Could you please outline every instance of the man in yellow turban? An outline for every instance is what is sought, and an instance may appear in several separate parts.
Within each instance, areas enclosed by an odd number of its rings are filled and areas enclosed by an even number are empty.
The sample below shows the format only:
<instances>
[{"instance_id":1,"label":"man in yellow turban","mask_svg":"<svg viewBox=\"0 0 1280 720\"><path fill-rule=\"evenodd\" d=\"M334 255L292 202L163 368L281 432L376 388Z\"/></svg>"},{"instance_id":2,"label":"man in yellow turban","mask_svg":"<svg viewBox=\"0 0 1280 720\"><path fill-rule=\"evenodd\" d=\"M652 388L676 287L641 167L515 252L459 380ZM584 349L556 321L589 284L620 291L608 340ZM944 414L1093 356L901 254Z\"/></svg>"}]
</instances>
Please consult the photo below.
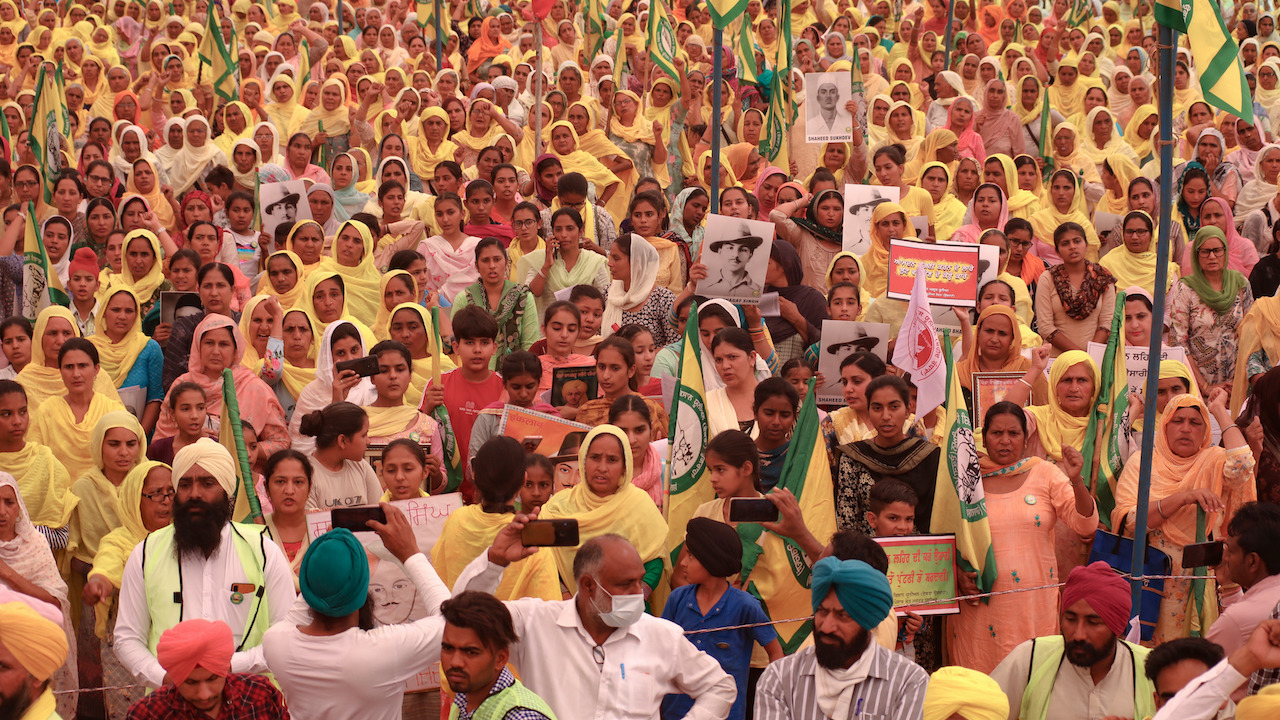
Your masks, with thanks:
<instances>
[{"instance_id":1,"label":"man in yellow turban","mask_svg":"<svg viewBox=\"0 0 1280 720\"><path fill-rule=\"evenodd\" d=\"M945 667L932 674L926 689L921 720L1005 720L1009 713L1008 698L997 683L987 675L971 669L959 667Z\"/></svg>"},{"instance_id":2,"label":"man in yellow turban","mask_svg":"<svg viewBox=\"0 0 1280 720\"><path fill-rule=\"evenodd\" d=\"M48 679L66 662L69 648L66 634L60 625L24 602L17 601L0 604L0 709L11 713L11 717L32 720L59 719Z\"/></svg>"},{"instance_id":3,"label":"man in yellow turban","mask_svg":"<svg viewBox=\"0 0 1280 720\"><path fill-rule=\"evenodd\" d=\"M260 644L267 626L284 620L295 599L292 569L279 546L263 537L264 526L231 522L231 501L237 482L234 462L225 447L205 437L177 451L171 469L175 492L172 524L150 534L131 554L123 573L116 633L116 653L127 670L150 687L161 687L167 674L156 655L162 634L186 618L221 621L233 629L237 650L231 661L234 673L258 673L267 671Z\"/></svg>"}]
</instances>

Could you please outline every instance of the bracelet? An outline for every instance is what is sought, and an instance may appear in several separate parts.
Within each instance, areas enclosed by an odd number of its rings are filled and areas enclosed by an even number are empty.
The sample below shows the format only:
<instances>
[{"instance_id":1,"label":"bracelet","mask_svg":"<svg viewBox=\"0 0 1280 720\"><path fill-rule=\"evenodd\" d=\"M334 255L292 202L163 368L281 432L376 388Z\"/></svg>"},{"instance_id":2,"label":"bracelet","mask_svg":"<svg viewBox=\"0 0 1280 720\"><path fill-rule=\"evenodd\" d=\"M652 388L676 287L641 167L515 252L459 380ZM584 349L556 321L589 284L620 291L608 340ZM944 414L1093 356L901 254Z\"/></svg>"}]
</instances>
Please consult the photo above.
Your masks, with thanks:
<instances>
[{"instance_id":1,"label":"bracelet","mask_svg":"<svg viewBox=\"0 0 1280 720\"><path fill-rule=\"evenodd\" d=\"M1235 423L1231 423L1231 424L1221 429L1221 434L1225 434L1225 433L1233 428L1239 430L1239 426Z\"/></svg>"},{"instance_id":2,"label":"bracelet","mask_svg":"<svg viewBox=\"0 0 1280 720\"><path fill-rule=\"evenodd\" d=\"M1157 500L1157 510L1162 519L1167 519L1167 515L1163 511L1161 506L1162 500Z\"/></svg>"}]
</instances>

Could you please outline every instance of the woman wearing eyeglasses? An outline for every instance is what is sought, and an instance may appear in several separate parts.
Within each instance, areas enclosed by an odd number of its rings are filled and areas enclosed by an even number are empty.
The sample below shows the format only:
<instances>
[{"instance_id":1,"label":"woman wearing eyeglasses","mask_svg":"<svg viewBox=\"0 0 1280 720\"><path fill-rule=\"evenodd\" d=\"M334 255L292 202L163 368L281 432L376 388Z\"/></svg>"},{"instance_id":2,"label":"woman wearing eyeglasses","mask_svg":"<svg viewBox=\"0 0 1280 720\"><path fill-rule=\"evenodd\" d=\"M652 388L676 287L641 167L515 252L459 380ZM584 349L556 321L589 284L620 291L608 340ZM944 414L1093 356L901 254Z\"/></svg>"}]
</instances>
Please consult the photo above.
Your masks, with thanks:
<instances>
[{"instance_id":1,"label":"woman wearing eyeglasses","mask_svg":"<svg viewBox=\"0 0 1280 720\"><path fill-rule=\"evenodd\" d=\"M1182 346L1193 361L1197 384L1206 394L1215 386L1220 386L1229 391L1237 368L1238 326L1253 303L1253 296L1246 278L1238 271L1227 267L1228 255L1227 239L1220 228L1208 225L1197 231L1190 253L1192 272L1175 283L1169 301L1169 344ZM1268 370L1265 358L1256 354L1249 357L1247 373L1252 376Z\"/></svg>"}]
</instances>

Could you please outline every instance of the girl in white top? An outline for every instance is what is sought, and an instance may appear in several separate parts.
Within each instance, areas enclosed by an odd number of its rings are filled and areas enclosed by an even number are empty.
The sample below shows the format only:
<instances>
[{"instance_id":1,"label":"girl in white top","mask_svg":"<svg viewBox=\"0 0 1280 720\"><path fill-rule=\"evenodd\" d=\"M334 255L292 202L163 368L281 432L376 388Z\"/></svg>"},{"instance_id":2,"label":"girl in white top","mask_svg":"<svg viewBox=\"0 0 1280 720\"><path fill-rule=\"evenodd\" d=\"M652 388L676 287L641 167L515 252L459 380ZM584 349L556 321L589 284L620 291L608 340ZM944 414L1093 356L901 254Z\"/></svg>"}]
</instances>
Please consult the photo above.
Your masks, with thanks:
<instances>
[{"instance_id":1,"label":"girl in white top","mask_svg":"<svg viewBox=\"0 0 1280 720\"><path fill-rule=\"evenodd\" d=\"M359 406L344 401L331 404L322 409L308 413L301 421L301 433L315 438L316 448L311 455L313 471L311 488L306 505L307 510L330 509L337 507L355 507L376 504L381 496L382 489L373 469L365 459L365 453L368 443L369 420L366 412Z\"/></svg>"}]
</instances>

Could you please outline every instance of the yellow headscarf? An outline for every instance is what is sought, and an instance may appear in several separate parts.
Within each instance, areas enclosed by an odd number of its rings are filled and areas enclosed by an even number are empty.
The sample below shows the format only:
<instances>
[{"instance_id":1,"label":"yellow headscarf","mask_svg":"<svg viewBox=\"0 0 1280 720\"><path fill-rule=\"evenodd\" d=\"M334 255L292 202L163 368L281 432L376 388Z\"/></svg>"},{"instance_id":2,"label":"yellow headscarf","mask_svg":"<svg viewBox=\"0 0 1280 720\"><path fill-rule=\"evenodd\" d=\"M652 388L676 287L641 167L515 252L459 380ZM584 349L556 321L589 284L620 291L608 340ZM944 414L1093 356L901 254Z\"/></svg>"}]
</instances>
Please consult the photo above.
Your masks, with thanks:
<instances>
[{"instance_id":1,"label":"yellow headscarf","mask_svg":"<svg viewBox=\"0 0 1280 720\"><path fill-rule=\"evenodd\" d=\"M1008 698L996 681L981 672L961 667L943 667L930 676L923 703L922 720L948 720L957 715L966 720L1003 720L1007 719L1009 705Z\"/></svg>"},{"instance_id":2,"label":"yellow headscarf","mask_svg":"<svg viewBox=\"0 0 1280 720\"><path fill-rule=\"evenodd\" d=\"M459 146L447 137L448 127L448 116L444 109L438 106L432 106L424 109L419 122L418 140L413 149L411 159L414 172L421 178L429 180L434 177L434 170L439 163L445 161L452 161ZM432 151L428 146L426 130L426 121L432 117L445 123L445 135L436 150Z\"/></svg>"},{"instance_id":3,"label":"yellow headscarf","mask_svg":"<svg viewBox=\"0 0 1280 720\"><path fill-rule=\"evenodd\" d=\"M263 94L267 96L270 102L265 103L265 111L277 135L277 141L282 136L287 137L291 135L302 119L308 117L311 111L302 106L298 99L298 93L293 82L292 78L278 69ZM285 102L275 101L274 89L277 84L286 85L290 91L290 96ZM253 129L256 134L257 126Z\"/></svg>"},{"instance_id":4,"label":"yellow headscarf","mask_svg":"<svg viewBox=\"0 0 1280 720\"><path fill-rule=\"evenodd\" d=\"M853 259L859 270L860 278L863 272L863 267L861 259L854 253L850 251L841 251L834 256L828 266L825 275L828 288L833 284L831 277L836 264L840 259L845 257ZM863 284L859 283L859 296L861 312L857 319L861 320L873 299Z\"/></svg>"},{"instance_id":5,"label":"yellow headscarf","mask_svg":"<svg viewBox=\"0 0 1280 720\"><path fill-rule=\"evenodd\" d=\"M1158 130L1158 124L1152 131L1149 137L1145 139L1141 138L1138 132L1140 126L1148 119L1153 116L1158 116L1158 110L1154 105L1147 104L1137 107L1125 128L1124 139L1134 151L1140 160L1154 154L1154 143L1157 138Z\"/></svg>"},{"instance_id":6,"label":"yellow headscarf","mask_svg":"<svg viewBox=\"0 0 1280 720\"><path fill-rule=\"evenodd\" d=\"M902 234L903 238L916 238L915 231L903 208L897 203L886 202L879 205L873 210L870 230L871 246L859 260L863 272L860 287L877 299L887 291L889 267L890 239L878 230L878 223L894 213L901 213L905 221L905 227Z\"/></svg>"},{"instance_id":7,"label":"yellow headscarf","mask_svg":"<svg viewBox=\"0 0 1280 720\"><path fill-rule=\"evenodd\" d=\"M286 237L285 248L294 254L301 269L299 284L303 284L310 276L315 271L323 268L327 258L322 252L319 260L315 263L308 265L303 265L300 256L294 251L295 237L305 226L312 225L320 229L322 237L325 234L321 225L313 220L300 220L292 227Z\"/></svg>"},{"instance_id":8,"label":"yellow headscarf","mask_svg":"<svg viewBox=\"0 0 1280 720\"><path fill-rule=\"evenodd\" d=\"M175 215L172 207L163 195L160 171L155 162L143 156L137 159L133 164L134 169L138 163L145 163L149 165L154 176L154 183L151 191L144 194L136 186L136 173L131 171L126 186L126 193L136 195L146 200L149 207L164 228L172 230L175 226ZM157 253L156 257L160 259L161 255ZM122 272L127 272L127 268L123 268Z\"/></svg>"},{"instance_id":9,"label":"yellow headscarf","mask_svg":"<svg viewBox=\"0 0 1280 720\"><path fill-rule=\"evenodd\" d=\"M128 249L133 240L143 237L150 245L154 259L146 275L140 278L134 278L127 262L122 263L122 270L115 281L129 288L140 302L147 302L153 299L156 289L165 282L163 267L163 255L160 242L154 233L148 230L140 228L129 232L123 241L122 252L127 256Z\"/></svg>"},{"instance_id":10,"label":"yellow headscarf","mask_svg":"<svg viewBox=\"0 0 1280 720\"><path fill-rule=\"evenodd\" d=\"M272 253L268 258L267 265L268 269L271 261L277 257L283 257L287 259L294 265L298 278L296 284L289 290L283 293L276 292L268 277L263 278L259 284L259 294L276 297L282 309L287 310L295 308L298 304L306 284L305 270L301 260L296 254L289 250L282 250ZM292 240L292 228L288 238Z\"/></svg>"},{"instance_id":11,"label":"yellow headscarf","mask_svg":"<svg viewBox=\"0 0 1280 720\"><path fill-rule=\"evenodd\" d=\"M607 187L622 181L595 157L578 146L578 135L571 123L562 120L551 124L550 131L553 135L557 128L565 128L573 135L574 147L568 154L561 154L551 147L547 150L558 157L565 173L576 172L581 174L594 185L598 194L602 194ZM615 191L606 206L615 219L625 215L626 204L629 200L623 192Z\"/></svg>"},{"instance_id":12,"label":"yellow headscarf","mask_svg":"<svg viewBox=\"0 0 1280 720\"><path fill-rule=\"evenodd\" d=\"M40 312L35 323L31 351L32 360L14 379L22 385L27 392L29 409L34 412L46 400L52 397L65 395L67 391L58 368L46 366L46 358L44 354L42 340L49 322L56 317L69 322L74 337L81 337L79 326L70 309L59 305L51 305ZM119 396L108 374L99 372L95 380L94 392L118 402Z\"/></svg>"},{"instance_id":13,"label":"yellow headscarf","mask_svg":"<svg viewBox=\"0 0 1280 720\"><path fill-rule=\"evenodd\" d=\"M245 340L245 346L241 361L242 365L248 368L256 374L261 370L264 358L258 354L250 339L252 316L258 306L267 303L267 308L274 308L274 315L272 336L280 339L282 335L283 312L275 295L259 294L250 299L244 307L238 324L240 332Z\"/></svg>"},{"instance_id":14,"label":"yellow headscarf","mask_svg":"<svg viewBox=\"0 0 1280 720\"><path fill-rule=\"evenodd\" d=\"M345 102L346 94L346 86L339 78L334 77L326 80L321 87L321 98L317 104L301 122L296 132L306 133L309 137L313 138L319 133L322 125L324 134L331 138L345 134L350 131L349 110ZM338 88L343 99L335 110L329 110L324 107L323 98L324 89L332 86Z\"/></svg>"},{"instance_id":15,"label":"yellow headscarf","mask_svg":"<svg viewBox=\"0 0 1280 720\"><path fill-rule=\"evenodd\" d=\"M409 390L406 394L406 401L415 405L420 402L425 387L432 378L432 360L439 352L436 346L434 328L429 311L418 303L402 303L391 309L390 318L402 310L410 310L418 316L426 334L429 357L413 359L413 373ZM441 372L450 372L458 367L447 355L440 355ZM411 354L414 348L410 348Z\"/></svg>"},{"instance_id":16,"label":"yellow headscarf","mask_svg":"<svg viewBox=\"0 0 1280 720\"><path fill-rule=\"evenodd\" d=\"M472 115L481 103L487 105L491 114L501 112L486 99L477 97L471 103L467 111L467 120L463 129L452 136L451 140L455 143L476 152L493 144L497 137L505 133L500 125L491 119L483 136L475 136L471 130L471 124Z\"/></svg>"},{"instance_id":17,"label":"yellow headscarf","mask_svg":"<svg viewBox=\"0 0 1280 720\"><path fill-rule=\"evenodd\" d=\"M1054 360L1049 379L1049 396L1047 405L1031 405L1026 411L1035 418L1040 441L1049 460L1056 462L1062 459L1062 448L1068 446L1081 447L1089 421L1088 414L1078 418L1061 409L1057 395L1057 385L1069 369L1081 364L1086 366L1093 380L1093 388L1089 406L1096 402L1099 390L1099 374L1097 366L1087 353L1077 350L1064 352Z\"/></svg>"},{"instance_id":18,"label":"yellow headscarf","mask_svg":"<svg viewBox=\"0 0 1280 720\"><path fill-rule=\"evenodd\" d=\"M666 549L667 523L646 492L632 485L634 469L626 435L616 426L605 424L593 428L582 442L579 451L579 481L577 485L554 495L542 508L541 517L545 519L572 518L578 521L580 543L603 534L614 533L625 538L634 546L643 563L661 557ZM588 452L593 442L602 435L613 436L619 443L625 466L615 494L602 497L592 492L585 477ZM577 586L573 570L573 561L577 547L552 548L561 577L571 592L576 592Z\"/></svg>"},{"instance_id":19,"label":"yellow headscarf","mask_svg":"<svg viewBox=\"0 0 1280 720\"><path fill-rule=\"evenodd\" d=\"M1099 264L1110 272L1116 280L1116 287L1121 290L1133 286L1137 286L1153 293L1157 268L1156 263L1157 229L1152 218L1143 211L1133 211L1122 216L1121 231L1131 216L1140 215L1152 227L1151 244L1146 252L1134 254L1123 243L1101 258ZM1170 262L1166 280L1170 283L1180 274L1177 262Z\"/></svg>"},{"instance_id":20,"label":"yellow headscarf","mask_svg":"<svg viewBox=\"0 0 1280 720\"><path fill-rule=\"evenodd\" d=\"M163 463L144 459L125 478L117 492L117 511L120 524L100 540L89 577L100 576L110 581L117 589L121 587L125 564L135 548L148 534L141 515L142 490L150 473L158 468L169 470L169 466ZM107 622L112 601L107 597L96 607L96 632L99 638L106 638Z\"/></svg>"},{"instance_id":21,"label":"yellow headscarf","mask_svg":"<svg viewBox=\"0 0 1280 720\"><path fill-rule=\"evenodd\" d=\"M1084 82L1083 76L1079 75L1078 62L1078 57L1074 52L1059 60L1059 76L1063 68L1076 69L1078 76L1071 86L1065 86L1060 82L1055 82L1048 90L1052 106L1064 116L1069 117L1083 111L1083 98L1085 93L1091 85Z\"/></svg>"},{"instance_id":22,"label":"yellow headscarf","mask_svg":"<svg viewBox=\"0 0 1280 720\"><path fill-rule=\"evenodd\" d=\"M1141 175L1141 171L1132 159L1125 154L1109 153L1101 162L1114 175L1120 187L1119 195L1108 189L1098 203L1094 212L1103 212L1115 215L1124 215L1128 209L1128 189L1131 182Z\"/></svg>"},{"instance_id":23,"label":"yellow headscarf","mask_svg":"<svg viewBox=\"0 0 1280 720\"><path fill-rule=\"evenodd\" d=\"M1249 375L1245 370L1249 356L1260 349L1264 350L1273 363L1280 359L1280 298L1274 296L1258 297L1245 315L1237 329L1239 344L1237 357L1245 359L1245 364L1236 363L1238 369L1234 378L1230 405L1233 417L1237 414L1249 390Z\"/></svg>"},{"instance_id":24,"label":"yellow headscarf","mask_svg":"<svg viewBox=\"0 0 1280 720\"><path fill-rule=\"evenodd\" d=\"M107 375L116 387L122 387L135 362L150 340L142 331L142 314L137 294L128 287L117 286L109 289L100 302L96 313L94 333L88 338L98 350L100 363L100 370ZM105 313L109 302L119 294L126 294L134 301L136 313L133 325L119 342L112 341L105 333L106 324ZM128 266L125 262L124 271L128 273Z\"/></svg>"},{"instance_id":25,"label":"yellow headscarf","mask_svg":"<svg viewBox=\"0 0 1280 720\"><path fill-rule=\"evenodd\" d=\"M1087 260L1096 262L1099 254L1100 241L1086 209L1086 201L1080 177L1068 169L1059 169L1051 176L1050 185L1053 179L1061 175L1071 177L1075 187L1071 206L1064 212L1059 212L1050 196L1051 190L1047 188L1043 208L1032 215L1031 221L1036 237L1047 239L1051 242L1055 230L1063 223L1074 222L1081 224L1084 229L1088 245ZM1065 124L1059 127L1069 127Z\"/></svg>"},{"instance_id":26,"label":"yellow headscarf","mask_svg":"<svg viewBox=\"0 0 1280 720\"><path fill-rule=\"evenodd\" d=\"M1235 716L1236 720L1269 720L1280 715L1280 685L1270 685L1263 688L1255 695L1244 698L1237 706Z\"/></svg>"},{"instance_id":27,"label":"yellow headscarf","mask_svg":"<svg viewBox=\"0 0 1280 720\"><path fill-rule=\"evenodd\" d=\"M367 226L361 222L349 220L343 223L335 234L335 246L344 228L350 227L356 230L362 239L363 251L360 262L356 267L350 267L340 264L334 255L324 257L321 263L322 268L336 273L342 276L345 290L346 304L346 314L358 318L376 318L377 309L380 304L380 275L376 266L374 256L375 246L372 234Z\"/></svg>"},{"instance_id":28,"label":"yellow headscarf","mask_svg":"<svg viewBox=\"0 0 1280 720\"><path fill-rule=\"evenodd\" d=\"M288 392L296 400L304 388L316 378L316 367L307 368L294 365L286 360L283 365L283 381ZM308 354L309 358L314 360L318 352L317 348L320 335L316 333L316 326L306 311L299 307L295 307L284 311L284 319L291 313L298 313L307 319L313 338Z\"/></svg>"},{"instance_id":29,"label":"yellow headscarf","mask_svg":"<svg viewBox=\"0 0 1280 720\"><path fill-rule=\"evenodd\" d=\"M137 451L133 460L134 466L146 460L147 438L145 431L131 412L122 409L108 412L97 421L90 436L89 449L93 464L72 486L71 492L78 500L78 512L74 513L69 531L68 551L73 558L92 563L102 539L118 525L117 487L105 476L102 446L107 432L113 429L124 429L133 434L137 441Z\"/></svg>"}]
</instances>

